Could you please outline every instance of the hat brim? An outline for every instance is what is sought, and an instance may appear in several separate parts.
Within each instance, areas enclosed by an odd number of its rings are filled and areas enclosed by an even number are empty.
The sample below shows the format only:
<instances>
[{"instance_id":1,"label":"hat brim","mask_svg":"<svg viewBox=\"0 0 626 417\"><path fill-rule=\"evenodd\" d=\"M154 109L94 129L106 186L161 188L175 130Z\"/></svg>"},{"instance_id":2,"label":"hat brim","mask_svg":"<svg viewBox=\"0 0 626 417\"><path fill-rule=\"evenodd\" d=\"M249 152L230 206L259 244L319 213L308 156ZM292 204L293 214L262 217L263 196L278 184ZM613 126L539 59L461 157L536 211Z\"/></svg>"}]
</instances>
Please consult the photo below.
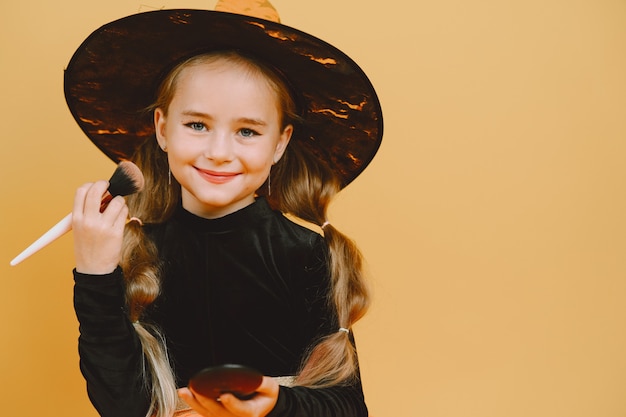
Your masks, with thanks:
<instances>
[{"instance_id":1,"label":"hat brim","mask_svg":"<svg viewBox=\"0 0 626 417\"><path fill-rule=\"evenodd\" d=\"M139 145L154 134L152 116L145 113L145 109L153 103L158 85L173 64L198 53L222 50L238 50L256 57L282 73L297 97L303 122L294 135L295 140L299 140L318 157L326 161L339 175L343 187L359 175L371 161L380 146L383 128L381 107L373 86L361 68L343 52L316 37L282 24L242 15L215 11L186 9L182 10L162 10L136 14L108 23L92 33L75 52L65 71L65 95L70 111L83 131L98 148L114 161L130 159Z\"/></svg>"}]
</instances>

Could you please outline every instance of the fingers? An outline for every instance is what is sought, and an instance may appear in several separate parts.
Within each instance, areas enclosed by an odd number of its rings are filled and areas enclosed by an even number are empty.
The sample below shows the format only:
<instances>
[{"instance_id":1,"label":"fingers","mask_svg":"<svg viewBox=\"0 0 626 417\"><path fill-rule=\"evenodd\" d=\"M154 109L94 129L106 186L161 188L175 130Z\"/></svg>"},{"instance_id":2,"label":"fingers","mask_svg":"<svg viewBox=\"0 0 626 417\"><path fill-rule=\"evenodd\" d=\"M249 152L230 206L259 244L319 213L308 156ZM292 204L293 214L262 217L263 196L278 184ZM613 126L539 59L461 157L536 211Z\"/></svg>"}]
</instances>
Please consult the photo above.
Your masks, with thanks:
<instances>
[{"instance_id":1,"label":"fingers","mask_svg":"<svg viewBox=\"0 0 626 417\"><path fill-rule=\"evenodd\" d=\"M245 400L241 400L231 394L222 394L218 399L208 398L201 395L186 387L178 390L179 397L185 401L195 411L203 416L227 417L263 417L270 413L275 406L278 398L279 390L279 385L272 377L264 377L261 386L257 389L256 394L252 399Z\"/></svg>"},{"instance_id":2,"label":"fingers","mask_svg":"<svg viewBox=\"0 0 626 417\"><path fill-rule=\"evenodd\" d=\"M101 203L104 196L108 189L109 183L106 181L99 181L94 183L88 190L85 197L85 212L93 212L96 210L100 211Z\"/></svg>"},{"instance_id":3,"label":"fingers","mask_svg":"<svg viewBox=\"0 0 626 417\"><path fill-rule=\"evenodd\" d=\"M109 220L113 228L117 230L122 230L126 223L128 216L129 209L123 197L121 196L116 196L109 204L103 213L103 217Z\"/></svg>"},{"instance_id":4,"label":"fingers","mask_svg":"<svg viewBox=\"0 0 626 417\"><path fill-rule=\"evenodd\" d=\"M94 183L88 183L78 188L76 192L73 211L74 245L77 271L92 274L105 274L113 271L120 261L121 252L124 229L128 215L128 208L123 197L118 196L112 199L104 211L100 212L102 197L109 185L107 181L99 181Z\"/></svg>"},{"instance_id":5,"label":"fingers","mask_svg":"<svg viewBox=\"0 0 626 417\"><path fill-rule=\"evenodd\" d=\"M93 183L87 183L83 185L76 190L73 209L73 216L78 219L82 219L86 216L90 216L107 221L111 225L119 225L120 217L123 217L124 222L126 221L127 211L123 197L118 196L114 198L104 207L102 207L103 197L108 196L109 200L111 198L108 192L109 183L106 181L100 181ZM105 215L97 216L101 211Z\"/></svg>"},{"instance_id":6,"label":"fingers","mask_svg":"<svg viewBox=\"0 0 626 417\"><path fill-rule=\"evenodd\" d=\"M190 389L185 387L178 390L178 396L182 399L195 411L199 414L206 417L229 416L233 415L223 408L221 404L214 399L205 397L191 391Z\"/></svg>"},{"instance_id":7,"label":"fingers","mask_svg":"<svg viewBox=\"0 0 626 417\"><path fill-rule=\"evenodd\" d=\"M95 205L99 207L103 195L108 188L108 181L99 181L94 183L88 183L84 184L77 189L75 193L73 212L73 216L80 216L92 210Z\"/></svg>"},{"instance_id":8,"label":"fingers","mask_svg":"<svg viewBox=\"0 0 626 417\"><path fill-rule=\"evenodd\" d=\"M278 397L279 388L279 384L275 379L270 377L264 376L261 385L257 390L257 392L267 395Z\"/></svg>"},{"instance_id":9,"label":"fingers","mask_svg":"<svg viewBox=\"0 0 626 417\"><path fill-rule=\"evenodd\" d=\"M193 407L192 403L196 402L195 401L195 398L191 392L188 388L184 387L177 390L177 393L179 397L180 398L186 403L190 406Z\"/></svg>"},{"instance_id":10,"label":"fingers","mask_svg":"<svg viewBox=\"0 0 626 417\"><path fill-rule=\"evenodd\" d=\"M262 381L261 386L257 389L255 397L249 400L241 400L231 394L224 394L220 396L219 400L224 407L233 414L242 417L259 417L266 416L274 407L278 399L279 389L279 385L273 378L265 376Z\"/></svg>"},{"instance_id":11,"label":"fingers","mask_svg":"<svg viewBox=\"0 0 626 417\"><path fill-rule=\"evenodd\" d=\"M85 197L88 191L93 184L91 183L86 183L80 187L76 190L74 200L72 213L74 219L81 217L84 211Z\"/></svg>"}]
</instances>

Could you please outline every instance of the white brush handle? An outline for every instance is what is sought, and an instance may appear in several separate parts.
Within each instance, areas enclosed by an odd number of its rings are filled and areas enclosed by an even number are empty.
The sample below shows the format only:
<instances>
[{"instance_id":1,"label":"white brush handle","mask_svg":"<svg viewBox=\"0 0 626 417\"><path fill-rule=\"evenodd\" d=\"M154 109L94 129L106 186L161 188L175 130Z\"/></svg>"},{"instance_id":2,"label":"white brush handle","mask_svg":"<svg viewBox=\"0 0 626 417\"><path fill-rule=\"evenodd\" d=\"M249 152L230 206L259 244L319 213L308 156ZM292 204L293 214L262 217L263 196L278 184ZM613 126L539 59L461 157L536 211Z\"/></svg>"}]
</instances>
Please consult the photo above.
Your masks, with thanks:
<instances>
[{"instance_id":1,"label":"white brush handle","mask_svg":"<svg viewBox=\"0 0 626 417\"><path fill-rule=\"evenodd\" d=\"M15 266L30 256L54 241L72 229L72 214L70 213L50 229L15 258L10 263L11 266Z\"/></svg>"}]
</instances>

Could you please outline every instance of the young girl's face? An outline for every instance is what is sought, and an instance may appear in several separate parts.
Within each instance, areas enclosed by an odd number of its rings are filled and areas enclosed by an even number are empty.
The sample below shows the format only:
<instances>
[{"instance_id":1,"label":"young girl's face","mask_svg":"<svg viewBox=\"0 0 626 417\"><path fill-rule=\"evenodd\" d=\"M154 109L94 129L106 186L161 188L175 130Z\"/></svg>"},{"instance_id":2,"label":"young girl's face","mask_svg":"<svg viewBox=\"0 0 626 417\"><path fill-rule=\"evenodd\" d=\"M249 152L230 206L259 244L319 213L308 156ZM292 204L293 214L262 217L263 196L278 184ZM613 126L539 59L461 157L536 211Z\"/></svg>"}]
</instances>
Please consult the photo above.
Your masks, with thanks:
<instances>
[{"instance_id":1,"label":"young girl's face","mask_svg":"<svg viewBox=\"0 0 626 417\"><path fill-rule=\"evenodd\" d=\"M234 212L252 203L257 189L267 180L271 166L280 159L289 141L293 126L281 127L281 115L276 94L263 76L226 61L219 61L209 64L194 65L186 68L180 73L176 89L166 112L160 108L155 111L155 125L159 144L167 152L171 173L181 185L183 207L196 215L207 218L217 218Z\"/></svg>"}]
</instances>

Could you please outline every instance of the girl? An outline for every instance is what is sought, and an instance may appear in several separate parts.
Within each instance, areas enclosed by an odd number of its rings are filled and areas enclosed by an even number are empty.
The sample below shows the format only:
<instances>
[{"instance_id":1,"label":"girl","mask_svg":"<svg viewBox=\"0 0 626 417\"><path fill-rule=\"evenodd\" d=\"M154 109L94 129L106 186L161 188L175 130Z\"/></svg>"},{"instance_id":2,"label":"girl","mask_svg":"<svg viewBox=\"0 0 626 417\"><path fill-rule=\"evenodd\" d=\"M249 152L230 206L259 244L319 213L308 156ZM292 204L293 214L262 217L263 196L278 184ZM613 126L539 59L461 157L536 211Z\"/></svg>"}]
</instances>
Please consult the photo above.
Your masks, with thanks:
<instances>
[{"instance_id":1,"label":"girl","mask_svg":"<svg viewBox=\"0 0 626 417\"><path fill-rule=\"evenodd\" d=\"M91 401L102 416L170 416L176 414L212 416L367 416L351 326L364 315L369 301L361 266L361 255L352 242L327 222L327 208L333 196L363 170L378 149L382 133L380 106L369 81L355 63L338 50L314 37L276 23L235 14L194 10L177 10L144 13L116 21L93 33L76 52L66 72L66 95L71 111L89 138L114 160L131 159L142 169L146 182L145 191L127 199L117 197L100 213L100 200L109 185L104 181L82 185L76 192L73 213L75 244L75 306L80 325L79 354ZM266 376L252 399L241 400L227 393L214 400L185 387L190 378L204 367L233 362L256 368ZM322 235L289 221L282 213L288 213L320 226ZM152 126L138 116L141 108L150 110ZM150 92L159 82L155 100Z\"/></svg>"}]
</instances>

